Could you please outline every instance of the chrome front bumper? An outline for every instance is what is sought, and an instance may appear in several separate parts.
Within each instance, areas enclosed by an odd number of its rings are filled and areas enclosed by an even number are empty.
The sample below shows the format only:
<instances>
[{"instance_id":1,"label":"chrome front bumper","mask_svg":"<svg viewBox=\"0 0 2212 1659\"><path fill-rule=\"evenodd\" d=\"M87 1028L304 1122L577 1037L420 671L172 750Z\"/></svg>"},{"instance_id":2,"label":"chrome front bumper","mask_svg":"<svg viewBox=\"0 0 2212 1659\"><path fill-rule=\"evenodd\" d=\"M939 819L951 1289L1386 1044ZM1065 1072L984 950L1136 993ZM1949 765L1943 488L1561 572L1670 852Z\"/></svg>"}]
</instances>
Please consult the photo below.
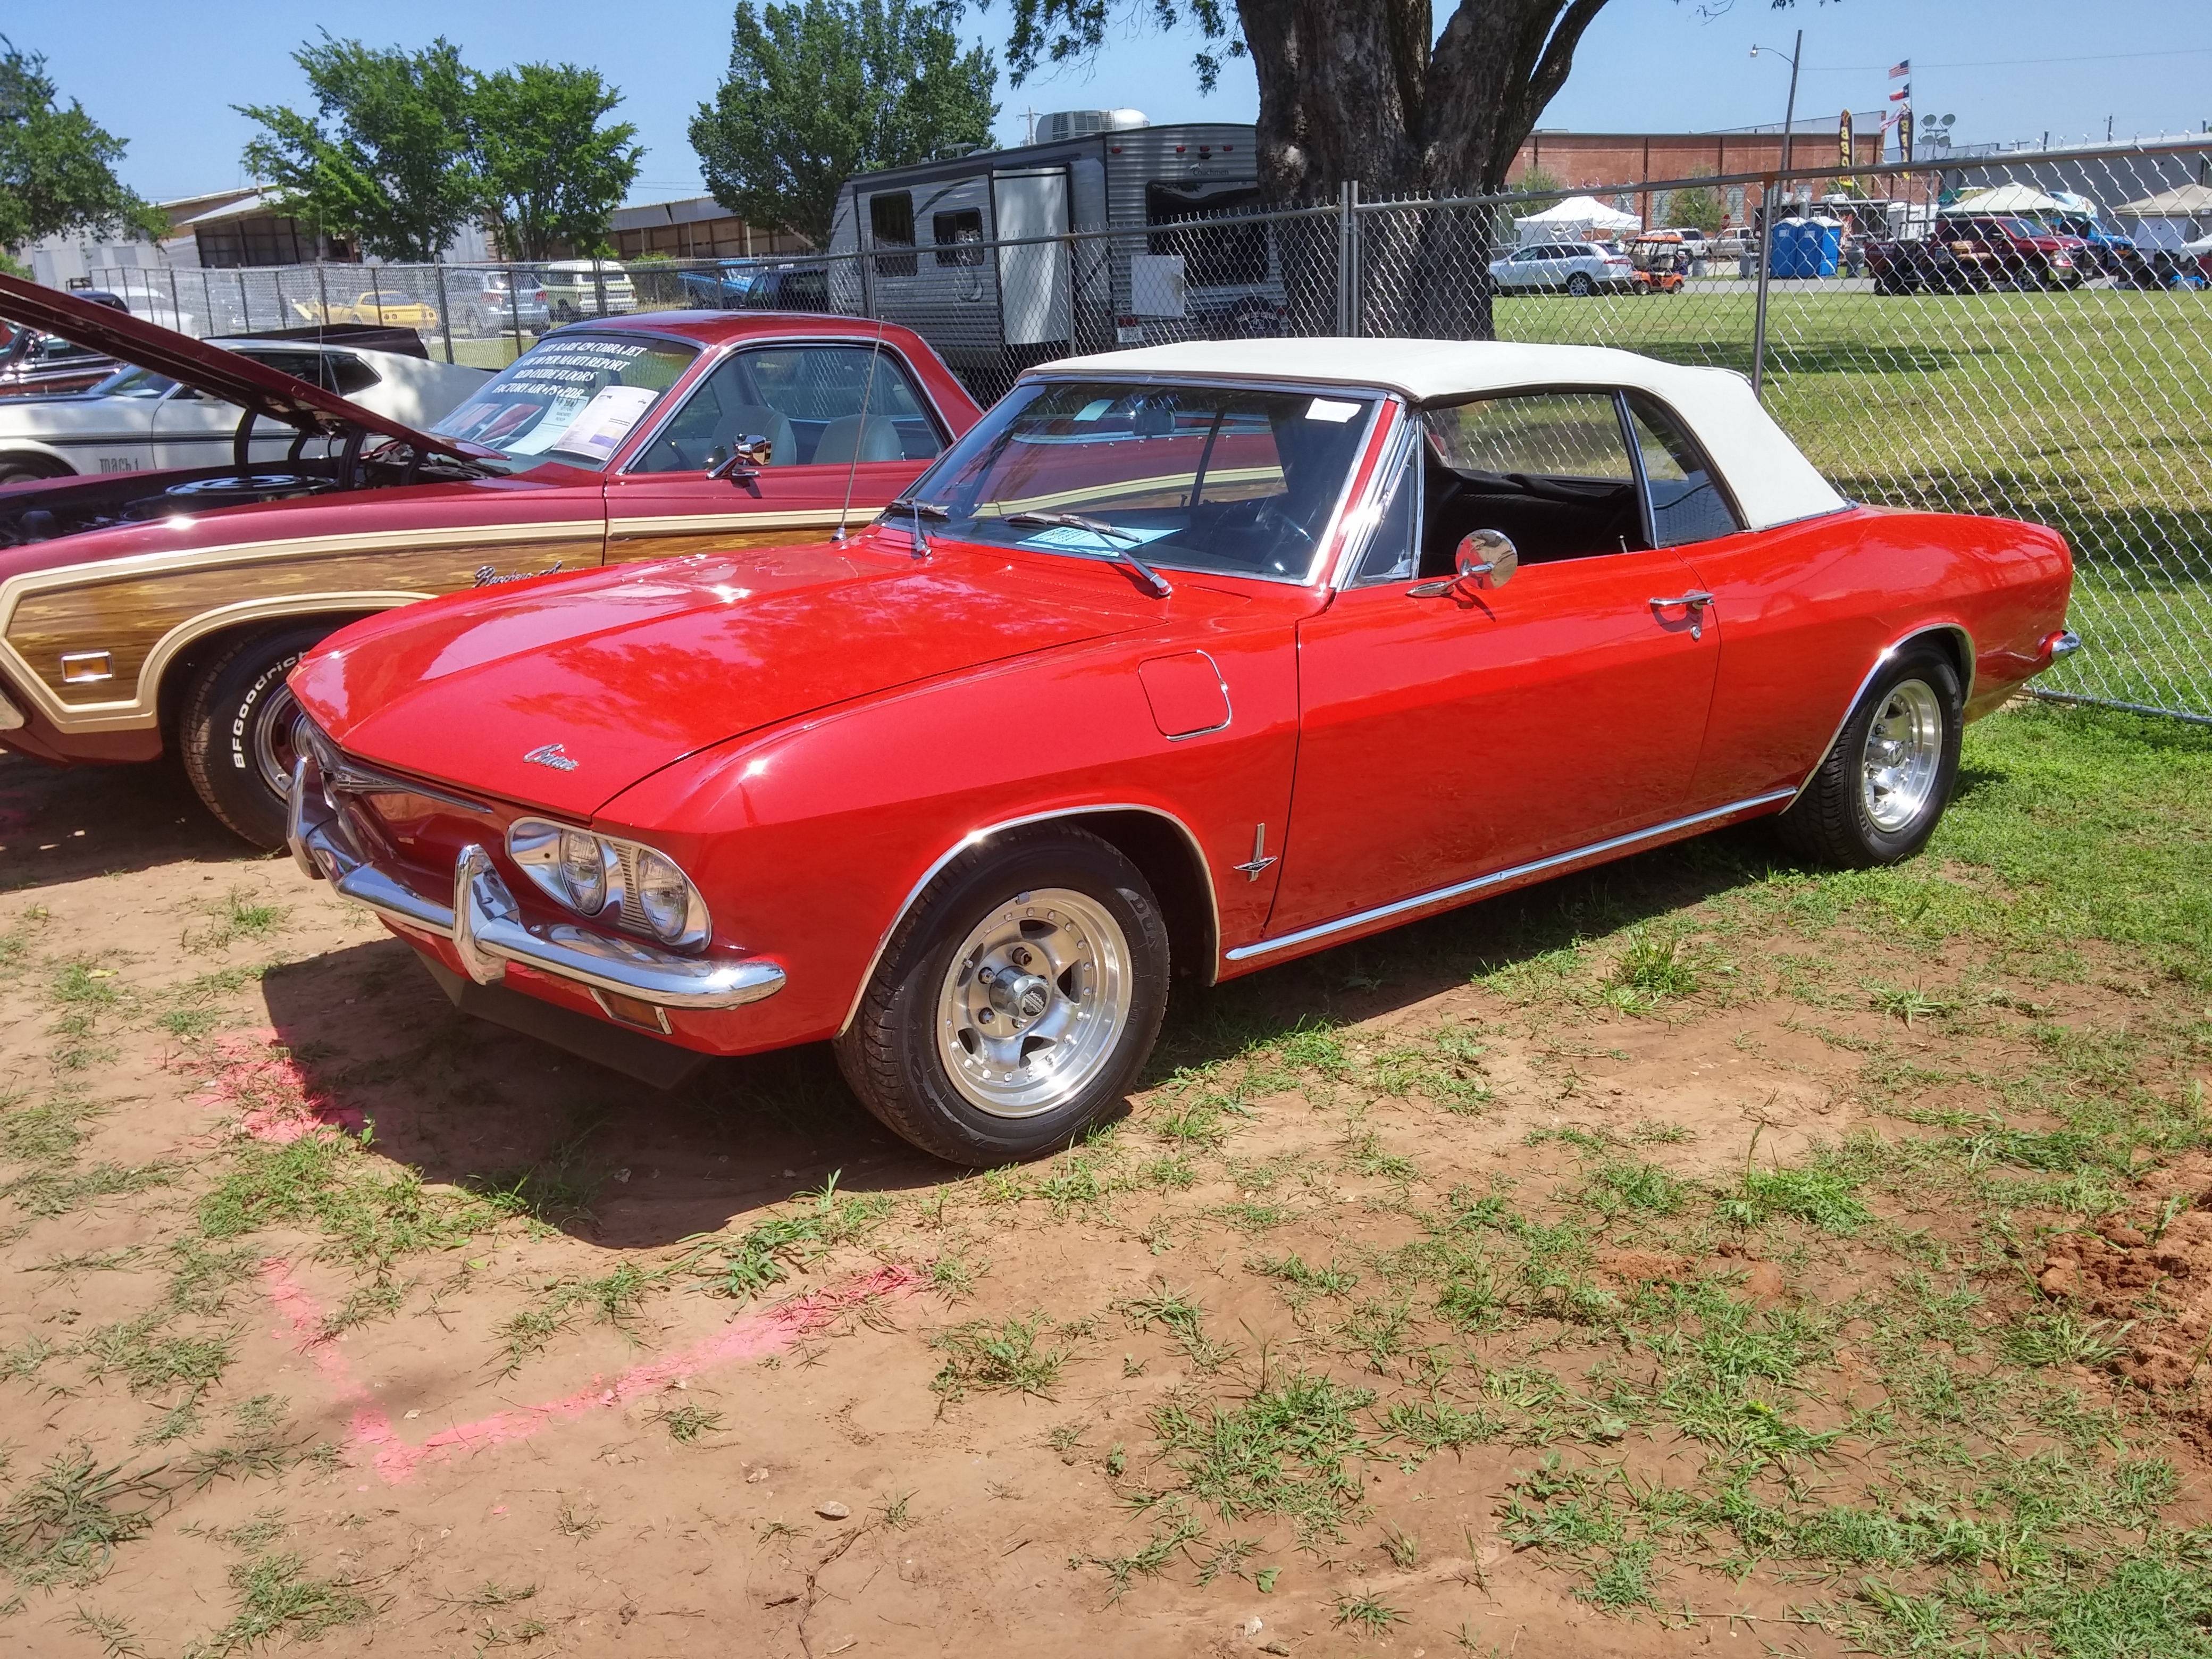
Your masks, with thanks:
<instances>
[{"instance_id":1,"label":"chrome front bumper","mask_svg":"<svg viewBox=\"0 0 2212 1659\"><path fill-rule=\"evenodd\" d=\"M663 1009L726 1009L761 1000L781 990L787 976L781 966L765 957L688 957L567 923L545 926L527 921L483 847L471 843L456 860L451 906L424 896L368 860L325 797L313 760L303 757L295 766L288 805L288 842L295 860L311 878L329 878L335 890L392 922L449 939L470 976L479 984L497 984L510 962L605 994L637 1000Z\"/></svg>"}]
</instances>

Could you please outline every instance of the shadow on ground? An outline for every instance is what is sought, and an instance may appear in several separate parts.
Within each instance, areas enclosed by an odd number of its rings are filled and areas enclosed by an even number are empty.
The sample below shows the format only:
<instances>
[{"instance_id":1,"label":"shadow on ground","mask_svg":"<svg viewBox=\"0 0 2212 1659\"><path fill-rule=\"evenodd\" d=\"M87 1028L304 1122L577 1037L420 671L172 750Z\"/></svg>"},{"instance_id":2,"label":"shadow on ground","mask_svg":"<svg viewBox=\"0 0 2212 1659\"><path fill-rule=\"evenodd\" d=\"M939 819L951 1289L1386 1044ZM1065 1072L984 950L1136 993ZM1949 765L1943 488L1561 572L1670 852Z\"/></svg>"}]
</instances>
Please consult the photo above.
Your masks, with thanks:
<instances>
[{"instance_id":1,"label":"shadow on ground","mask_svg":"<svg viewBox=\"0 0 2212 1659\"><path fill-rule=\"evenodd\" d=\"M58 768L12 753L0 752L0 892L17 892L106 874L139 871L178 861L227 863L266 857L219 824L204 808L173 758L130 765Z\"/></svg>"}]
</instances>

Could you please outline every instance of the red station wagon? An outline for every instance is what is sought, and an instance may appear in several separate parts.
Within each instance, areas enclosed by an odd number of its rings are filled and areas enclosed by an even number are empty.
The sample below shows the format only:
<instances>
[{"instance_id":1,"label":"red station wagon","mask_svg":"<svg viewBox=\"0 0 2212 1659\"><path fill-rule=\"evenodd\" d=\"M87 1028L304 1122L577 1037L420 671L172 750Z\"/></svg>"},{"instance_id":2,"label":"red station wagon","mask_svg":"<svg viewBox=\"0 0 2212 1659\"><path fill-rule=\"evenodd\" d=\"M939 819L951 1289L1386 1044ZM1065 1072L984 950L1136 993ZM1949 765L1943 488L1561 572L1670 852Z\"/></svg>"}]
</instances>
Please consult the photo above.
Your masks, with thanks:
<instances>
[{"instance_id":1,"label":"red station wagon","mask_svg":"<svg viewBox=\"0 0 2212 1659\"><path fill-rule=\"evenodd\" d=\"M601 319L556 331L424 432L245 357L70 296L0 276L0 311L131 362L236 408L240 420L229 465L0 488L0 746L55 763L143 761L174 750L209 808L249 841L279 848L301 717L284 677L301 655L347 621L436 594L563 570L830 537L849 515L872 516L981 414L931 348L907 330L830 315L668 313Z\"/></svg>"},{"instance_id":2,"label":"red station wagon","mask_svg":"<svg viewBox=\"0 0 2212 1659\"><path fill-rule=\"evenodd\" d=\"M1762 410L1742 377L1597 348L1310 338L1178 344L1036 368L873 525L842 545L764 547L520 582L357 623L307 657L290 682L309 723L290 804L295 856L385 919L463 1007L660 1082L698 1059L830 1039L858 1097L900 1134L946 1158L983 1166L1066 1146L1130 1085L1154 1041L1175 969L1201 983L1249 972L1518 885L1741 820L1771 815L1808 854L1849 865L1908 858L1934 830L1956 778L1960 729L2079 643L2063 629L2072 566L2058 534L2023 522L1863 508L1838 497Z\"/></svg>"}]
</instances>

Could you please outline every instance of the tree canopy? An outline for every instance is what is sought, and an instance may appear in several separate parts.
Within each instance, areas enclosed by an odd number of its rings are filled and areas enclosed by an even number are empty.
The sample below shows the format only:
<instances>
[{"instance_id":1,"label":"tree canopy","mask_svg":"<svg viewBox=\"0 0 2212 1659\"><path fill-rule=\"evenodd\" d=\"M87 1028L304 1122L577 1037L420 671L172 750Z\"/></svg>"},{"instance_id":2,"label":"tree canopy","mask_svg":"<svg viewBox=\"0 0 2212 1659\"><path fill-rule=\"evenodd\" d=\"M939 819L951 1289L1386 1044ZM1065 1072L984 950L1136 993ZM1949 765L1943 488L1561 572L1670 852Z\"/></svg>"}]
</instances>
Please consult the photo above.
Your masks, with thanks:
<instances>
[{"instance_id":1,"label":"tree canopy","mask_svg":"<svg viewBox=\"0 0 2212 1659\"><path fill-rule=\"evenodd\" d=\"M127 231L157 238L169 233L167 219L120 182L114 171L127 146L94 122L76 100L63 107L42 55L24 52L0 35L0 251L12 252L56 233L80 228L108 236Z\"/></svg>"},{"instance_id":2,"label":"tree canopy","mask_svg":"<svg viewBox=\"0 0 2212 1659\"><path fill-rule=\"evenodd\" d=\"M712 103L702 106L689 131L710 190L720 204L754 223L785 228L826 246L838 191L851 175L989 145L998 70L994 55L981 46L964 52L953 26L957 9L934 0L800 0L756 9L752 0L738 0L734 15L730 68Z\"/></svg>"},{"instance_id":3,"label":"tree canopy","mask_svg":"<svg viewBox=\"0 0 2212 1659\"><path fill-rule=\"evenodd\" d=\"M634 180L642 155L632 124L601 125L622 100L594 70L533 63L483 76L470 69L442 36L418 52L334 39L325 31L320 43L303 46L295 55L317 100L313 118L283 106L240 106L264 131L246 147L246 164L270 184L276 200L325 234L357 238L367 252L393 260L434 261L464 226L480 218L494 224L510 258L544 258L556 241L589 251L604 242L609 219Z\"/></svg>"},{"instance_id":4,"label":"tree canopy","mask_svg":"<svg viewBox=\"0 0 2212 1659\"><path fill-rule=\"evenodd\" d=\"M622 100L593 69L539 64L479 77L470 100L471 129L482 205L496 227L501 248L512 257L534 260L549 257L556 241L585 252L599 250L612 213L635 179L643 154L633 124L599 125Z\"/></svg>"}]
</instances>

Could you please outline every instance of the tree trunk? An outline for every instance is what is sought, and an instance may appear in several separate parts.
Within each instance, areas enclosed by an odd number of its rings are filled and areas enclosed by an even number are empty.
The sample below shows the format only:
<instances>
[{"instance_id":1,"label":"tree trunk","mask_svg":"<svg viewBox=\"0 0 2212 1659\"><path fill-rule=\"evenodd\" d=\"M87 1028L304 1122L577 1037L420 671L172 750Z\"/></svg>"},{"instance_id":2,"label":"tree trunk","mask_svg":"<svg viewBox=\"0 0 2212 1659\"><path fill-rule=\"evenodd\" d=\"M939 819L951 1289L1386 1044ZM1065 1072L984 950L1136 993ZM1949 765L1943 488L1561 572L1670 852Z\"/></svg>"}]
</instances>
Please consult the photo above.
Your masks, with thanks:
<instances>
[{"instance_id":1,"label":"tree trunk","mask_svg":"<svg viewBox=\"0 0 2212 1659\"><path fill-rule=\"evenodd\" d=\"M1432 0L1238 0L1238 10L1259 82L1258 162L1263 196L1276 205L1308 204L1334 199L1342 181L1358 179L1365 198L1496 193L1543 109L1565 79L1577 42L1606 0L1461 0L1432 52ZM1481 338L1492 337L1491 290L1487 275L1495 212L1486 208L1367 216L1364 222L1364 331ZM1315 309L1314 295L1291 295L1293 314Z\"/></svg>"}]
</instances>

